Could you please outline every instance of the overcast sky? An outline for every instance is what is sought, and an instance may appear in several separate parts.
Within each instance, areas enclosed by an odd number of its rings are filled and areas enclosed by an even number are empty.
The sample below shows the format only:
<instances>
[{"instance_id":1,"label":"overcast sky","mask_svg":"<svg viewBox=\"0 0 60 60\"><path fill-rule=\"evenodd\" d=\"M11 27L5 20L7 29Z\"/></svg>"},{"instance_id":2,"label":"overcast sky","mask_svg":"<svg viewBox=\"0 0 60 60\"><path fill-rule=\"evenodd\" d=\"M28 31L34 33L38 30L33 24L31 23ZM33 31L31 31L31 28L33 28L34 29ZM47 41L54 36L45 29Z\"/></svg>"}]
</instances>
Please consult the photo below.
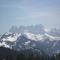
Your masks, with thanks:
<instances>
[{"instance_id":1,"label":"overcast sky","mask_svg":"<svg viewBox=\"0 0 60 60\"><path fill-rule=\"evenodd\" d=\"M38 24L42 24L49 28L56 27L60 27L60 0L0 0L0 33L3 33L9 30L9 28L13 25L19 26L22 25L31 25Z\"/></svg>"}]
</instances>

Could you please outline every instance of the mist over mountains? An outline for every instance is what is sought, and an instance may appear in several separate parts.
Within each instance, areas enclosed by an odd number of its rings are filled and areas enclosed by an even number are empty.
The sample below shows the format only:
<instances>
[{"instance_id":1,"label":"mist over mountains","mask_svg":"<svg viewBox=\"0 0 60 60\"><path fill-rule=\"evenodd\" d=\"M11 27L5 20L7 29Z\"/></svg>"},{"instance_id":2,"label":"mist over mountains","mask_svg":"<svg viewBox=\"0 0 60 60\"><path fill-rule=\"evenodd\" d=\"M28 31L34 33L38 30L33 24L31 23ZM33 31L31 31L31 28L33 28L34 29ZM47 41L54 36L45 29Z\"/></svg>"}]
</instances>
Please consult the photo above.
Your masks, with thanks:
<instances>
[{"instance_id":1,"label":"mist over mountains","mask_svg":"<svg viewBox=\"0 0 60 60\"><path fill-rule=\"evenodd\" d=\"M13 33L16 32L21 33L26 32L30 32L36 34L40 34L38 33L43 34L44 34L45 31L44 30L45 27L41 24L37 25L33 25L29 26L20 26L19 28L16 26L12 26L9 31Z\"/></svg>"},{"instance_id":2,"label":"mist over mountains","mask_svg":"<svg viewBox=\"0 0 60 60\"><path fill-rule=\"evenodd\" d=\"M29 32L35 34L43 34L47 33L55 36L60 36L60 28L50 28L50 29L45 27L45 26L41 24L39 24L35 25L25 26L22 25L18 27L16 26L12 26L9 30L9 32L13 33L17 33L15 32L20 33Z\"/></svg>"}]
</instances>

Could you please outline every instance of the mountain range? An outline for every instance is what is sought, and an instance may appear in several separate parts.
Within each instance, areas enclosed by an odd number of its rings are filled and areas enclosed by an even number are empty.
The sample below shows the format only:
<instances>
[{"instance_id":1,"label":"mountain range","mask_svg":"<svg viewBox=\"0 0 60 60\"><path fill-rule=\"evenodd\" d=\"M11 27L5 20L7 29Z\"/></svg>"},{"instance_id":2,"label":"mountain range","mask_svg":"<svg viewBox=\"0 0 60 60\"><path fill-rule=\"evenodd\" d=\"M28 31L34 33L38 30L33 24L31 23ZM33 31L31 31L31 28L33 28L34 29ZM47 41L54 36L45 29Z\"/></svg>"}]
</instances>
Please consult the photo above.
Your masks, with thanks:
<instances>
[{"instance_id":1,"label":"mountain range","mask_svg":"<svg viewBox=\"0 0 60 60\"><path fill-rule=\"evenodd\" d=\"M40 52L42 54L42 53L48 54L48 55L52 55L57 53L60 53L60 29L57 29L55 28L55 29L51 29L51 30L46 29L43 25L37 25L32 27L30 26L27 29L25 26L22 30L20 29L20 31L18 32L18 31L14 31L15 32L5 33L6 34L0 35L0 48L2 45L3 47L10 48L10 49L14 49L14 50L21 51L21 50L32 50L32 51L37 51ZM29 29L28 29L29 28ZM25 30L24 30L25 29Z\"/></svg>"}]
</instances>

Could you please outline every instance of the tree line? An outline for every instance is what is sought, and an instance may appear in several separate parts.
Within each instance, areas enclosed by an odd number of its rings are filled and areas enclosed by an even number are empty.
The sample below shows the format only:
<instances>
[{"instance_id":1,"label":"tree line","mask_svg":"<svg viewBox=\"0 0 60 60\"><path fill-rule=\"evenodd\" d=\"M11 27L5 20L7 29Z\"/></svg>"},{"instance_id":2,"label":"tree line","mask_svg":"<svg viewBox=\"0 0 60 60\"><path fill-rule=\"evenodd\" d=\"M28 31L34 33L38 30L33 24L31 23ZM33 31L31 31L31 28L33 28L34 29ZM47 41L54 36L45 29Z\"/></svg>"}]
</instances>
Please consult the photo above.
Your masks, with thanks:
<instances>
[{"instance_id":1,"label":"tree line","mask_svg":"<svg viewBox=\"0 0 60 60\"><path fill-rule=\"evenodd\" d=\"M43 54L44 55L42 55L35 51L36 52L34 52L30 50L18 51L11 50L7 48L1 47L0 48L0 60L60 60L60 53L58 54L53 55L51 56Z\"/></svg>"}]
</instances>

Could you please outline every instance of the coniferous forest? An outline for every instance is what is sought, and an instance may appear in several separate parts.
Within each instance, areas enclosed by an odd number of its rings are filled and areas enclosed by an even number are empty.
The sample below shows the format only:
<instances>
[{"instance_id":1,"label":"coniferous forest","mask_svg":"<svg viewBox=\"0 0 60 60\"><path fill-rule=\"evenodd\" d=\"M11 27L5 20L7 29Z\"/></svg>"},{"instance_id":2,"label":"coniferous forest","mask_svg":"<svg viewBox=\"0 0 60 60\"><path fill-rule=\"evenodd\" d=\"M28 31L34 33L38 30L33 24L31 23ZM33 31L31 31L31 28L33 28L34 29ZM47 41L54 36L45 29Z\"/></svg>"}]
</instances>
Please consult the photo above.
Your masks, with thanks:
<instances>
[{"instance_id":1,"label":"coniferous forest","mask_svg":"<svg viewBox=\"0 0 60 60\"><path fill-rule=\"evenodd\" d=\"M15 51L8 48L0 47L0 60L60 60L60 53L55 55L50 56L46 55L45 54L41 55L37 52L32 52L31 50L29 51L30 50L25 51L27 50L21 51ZM35 53L36 53L36 54L35 55Z\"/></svg>"}]
</instances>

